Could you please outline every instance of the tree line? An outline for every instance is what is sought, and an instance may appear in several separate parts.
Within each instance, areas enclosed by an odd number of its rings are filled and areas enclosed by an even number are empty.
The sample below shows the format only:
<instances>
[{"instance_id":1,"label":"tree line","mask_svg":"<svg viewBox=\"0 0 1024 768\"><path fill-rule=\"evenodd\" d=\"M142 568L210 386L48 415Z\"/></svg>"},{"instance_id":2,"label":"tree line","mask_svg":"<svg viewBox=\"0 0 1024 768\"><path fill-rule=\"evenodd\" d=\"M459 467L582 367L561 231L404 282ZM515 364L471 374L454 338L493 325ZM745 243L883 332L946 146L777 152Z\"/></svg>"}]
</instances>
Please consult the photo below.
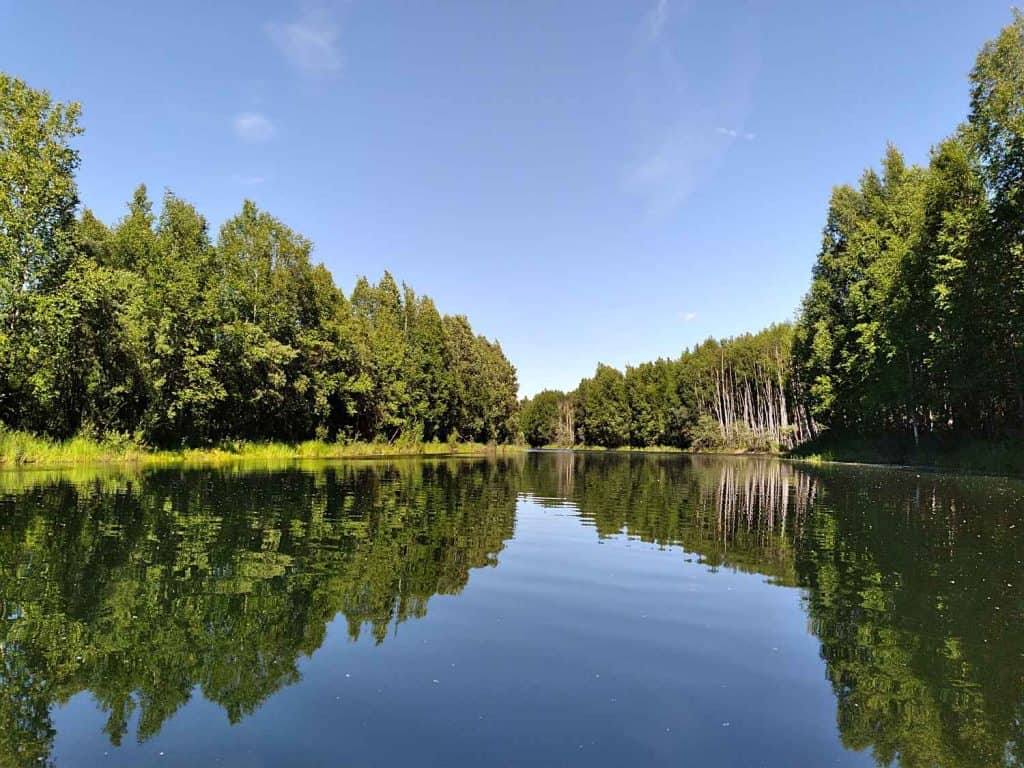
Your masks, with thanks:
<instances>
[{"instance_id":1,"label":"tree line","mask_svg":"<svg viewBox=\"0 0 1024 768\"><path fill-rule=\"evenodd\" d=\"M857 187L845 185L834 188L810 290L804 301L794 339L794 364L800 396L818 421L834 429L872 434L895 434L913 438L1002 437L1024 429L1024 48L1024 16L1015 11L1013 22L983 47L970 74L970 110L966 121L932 149L927 166L908 165L896 148L890 145L879 170L867 169Z\"/></svg>"},{"instance_id":2,"label":"tree line","mask_svg":"<svg viewBox=\"0 0 1024 768\"><path fill-rule=\"evenodd\" d=\"M899 151L890 144L879 170L867 169L857 187L842 185L833 190L811 284L794 324L777 325L758 333L721 341L709 340L673 360L660 360L619 371L603 365L572 392L545 391L523 402L519 422L525 438L531 445L674 446L713 449L791 448L825 432L946 443L969 437L997 440L1024 431L1024 15L1015 11L1013 21L983 47L970 74L970 110L966 121L932 149L927 167L908 165Z\"/></svg>"},{"instance_id":3,"label":"tree line","mask_svg":"<svg viewBox=\"0 0 1024 768\"><path fill-rule=\"evenodd\" d=\"M791 447L811 437L814 426L807 411L795 396L791 352L794 330L792 324L776 324L760 332L723 340L708 339L673 360L665 359L626 368L624 372L607 365L599 365L593 377L582 380L573 392L546 390L521 402L520 425L525 440L533 446L569 446L577 444L615 448L664 446L710 450L758 449L767 451Z\"/></svg>"},{"instance_id":4,"label":"tree line","mask_svg":"<svg viewBox=\"0 0 1024 768\"><path fill-rule=\"evenodd\" d=\"M78 104L61 104L20 80L0 73L0 424L58 438L83 433L101 438L117 434L155 445L205 444L225 439L467 440L508 442L516 436L517 374L498 343L477 335L464 315L442 316L431 299L397 283L388 272L375 284L361 277L348 295L337 287L325 266L312 262L313 243L250 201L213 236L205 218L187 201L167 191L157 212L143 185L136 189L124 217L109 227L79 205L75 176L80 158L71 141L80 133Z\"/></svg>"},{"instance_id":5,"label":"tree line","mask_svg":"<svg viewBox=\"0 0 1024 768\"><path fill-rule=\"evenodd\" d=\"M724 341L710 339L679 356L617 370L603 364L571 392L545 391L518 403L516 373L498 344L475 334L464 316L442 316L432 302L385 274L375 285L362 277L346 295L324 267L311 262L312 243L249 201L212 238L205 218L191 205L168 191L157 214L143 186L136 190L124 218L109 227L79 205L74 175L80 158L70 142L80 133L78 105L59 103L15 78L0 75L0 425L47 435L126 435L156 446L235 439L307 439L527 441L530 445L668 446L718 450L792 448L826 431L930 440L999 439L1024 429L1024 20L1016 11L1012 22L982 48L970 76L970 108L966 121L932 149L927 166L911 165L890 145L879 170L867 169L857 185L834 188L811 283L795 321Z\"/></svg>"}]
</instances>

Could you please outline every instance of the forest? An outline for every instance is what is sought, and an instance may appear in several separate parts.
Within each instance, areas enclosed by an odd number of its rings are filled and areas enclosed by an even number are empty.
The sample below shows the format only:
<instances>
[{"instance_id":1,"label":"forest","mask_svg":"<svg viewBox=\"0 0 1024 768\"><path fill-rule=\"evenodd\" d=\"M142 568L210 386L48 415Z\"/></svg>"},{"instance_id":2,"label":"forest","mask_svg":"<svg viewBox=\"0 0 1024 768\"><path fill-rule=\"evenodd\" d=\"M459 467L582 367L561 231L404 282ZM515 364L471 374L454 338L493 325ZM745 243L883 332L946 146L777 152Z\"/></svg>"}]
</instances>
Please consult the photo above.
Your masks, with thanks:
<instances>
[{"instance_id":1,"label":"forest","mask_svg":"<svg viewBox=\"0 0 1024 768\"><path fill-rule=\"evenodd\" d=\"M933 148L926 167L908 166L895 147L889 146L879 171L866 170L857 187L841 186L833 190L822 245L795 335L794 358L801 395L814 416L829 426L858 431L904 433L918 439L925 434L978 435L996 439L1024 428L1024 163L1024 17L1017 11L1013 23L982 48L970 77L970 110L966 121Z\"/></svg>"},{"instance_id":2,"label":"forest","mask_svg":"<svg viewBox=\"0 0 1024 768\"><path fill-rule=\"evenodd\" d=\"M628 447L640 448L661 446L705 450L752 450L771 451L790 448L810 438L813 425L805 408L795 398L791 350L794 333L792 324L778 324L758 333L720 341L710 339L672 360L663 359L626 368L625 372L600 364L592 378L584 379L572 393L547 390L521 402L520 425L525 439L530 445L567 447L576 444L613 448Z\"/></svg>"},{"instance_id":3,"label":"forest","mask_svg":"<svg viewBox=\"0 0 1024 768\"><path fill-rule=\"evenodd\" d=\"M126 439L148 446L210 445L225 440L438 441L525 442L531 445L779 451L842 435L916 445L1016 439L1024 429L1024 16L1015 11L1012 22L982 48L970 75L967 119L933 147L926 165L908 164L895 146L888 145L879 169L867 169L856 184L833 188L810 286L794 320L731 339L705 341L672 358L617 369L602 364L572 392L544 391L519 402L516 372L498 343L475 334L466 317L442 315L431 300L385 274L376 284L361 278L347 294L312 257L313 243L249 201L213 236L204 217L187 201L167 191L157 212L144 186L136 189L122 220L106 225L79 203L75 179L79 158L72 141L81 132L78 104L60 104L16 78L0 74L0 424L4 429L62 438L77 435Z\"/></svg>"},{"instance_id":4,"label":"forest","mask_svg":"<svg viewBox=\"0 0 1024 768\"><path fill-rule=\"evenodd\" d=\"M505 443L515 438L518 387L515 370L497 343L476 334L465 316L442 315L429 297L419 295L386 272L376 284L360 278L347 294L336 286L327 268L312 261L313 243L250 201L214 235L195 206L167 191L157 213L144 185L135 190L122 219L108 226L79 204L75 176L80 157L71 142L80 133L78 104L61 104L17 79L0 73L0 422L5 428L60 438L83 434L103 440L116 436L152 446L204 445L227 439L258 440L472 441Z\"/></svg>"},{"instance_id":5,"label":"forest","mask_svg":"<svg viewBox=\"0 0 1024 768\"><path fill-rule=\"evenodd\" d=\"M794 322L721 342L710 340L672 360L661 360L620 371L602 365L572 393L543 392L523 403L520 426L531 445L582 443L605 447L671 445L718 449L790 448L826 434L952 446L970 440L997 441L1018 436L1024 428L1024 15L1015 11L1013 21L982 48L971 73L967 120L932 148L926 167L908 164L895 146L888 146L879 169L866 169L857 186L841 185L833 189L810 287Z\"/></svg>"}]
</instances>

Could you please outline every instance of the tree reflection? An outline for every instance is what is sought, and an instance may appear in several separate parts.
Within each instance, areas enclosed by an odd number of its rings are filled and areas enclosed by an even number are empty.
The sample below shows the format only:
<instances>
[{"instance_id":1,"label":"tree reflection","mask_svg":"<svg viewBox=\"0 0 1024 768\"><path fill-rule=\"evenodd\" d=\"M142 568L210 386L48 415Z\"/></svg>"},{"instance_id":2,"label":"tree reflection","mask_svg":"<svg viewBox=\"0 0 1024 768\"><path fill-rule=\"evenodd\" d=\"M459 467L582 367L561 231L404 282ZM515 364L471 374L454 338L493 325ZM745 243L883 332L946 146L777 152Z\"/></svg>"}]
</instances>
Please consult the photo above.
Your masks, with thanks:
<instances>
[{"instance_id":1,"label":"tree reflection","mask_svg":"<svg viewBox=\"0 0 1024 768\"><path fill-rule=\"evenodd\" d=\"M151 736L198 691L236 723L282 687L299 680L298 661L323 645L329 621L343 615L351 639L367 634L379 644L404 620L425 615L431 595L460 593L472 569L492 564L513 532L518 494L544 505L570 506L601 537L624 535L666 547L679 546L708 567L766 575L772 583L799 587L837 702L837 727L846 747L871 751L880 766L1012 766L1024 763L1024 569L1024 525L1017 522L1023 487L1011 482L852 468L806 468L771 460L539 453L504 461L400 462L346 465L317 471L161 471L104 476L0 475L0 765L37 764L47 760L55 737L50 708L88 690L106 716L105 732L118 745L137 715L136 739Z\"/></svg>"},{"instance_id":2,"label":"tree reflection","mask_svg":"<svg viewBox=\"0 0 1024 768\"><path fill-rule=\"evenodd\" d=\"M1024 486L1012 481L916 474L875 468L806 468L772 460L560 453L551 458L530 456L525 469L526 482L541 504L575 502L582 518L592 520L600 536L623 534L667 546L679 545L708 565L767 575L776 583L804 587L810 629L819 640L826 671L837 700L837 724L844 746L859 750L870 749L878 765L961 767L1024 766L1024 523L1020 517Z\"/></svg>"},{"instance_id":3,"label":"tree reflection","mask_svg":"<svg viewBox=\"0 0 1024 768\"><path fill-rule=\"evenodd\" d=\"M1021 717L1024 700L1024 597L1021 587L1024 546L1019 527L1020 484L984 479L956 479L869 470L832 470L821 473L828 503L814 511L800 544L796 570L807 587L810 627L819 640L838 706L838 725L845 745L855 749L871 749L879 765L926 766L1015 766L1024 763Z\"/></svg>"},{"instance_id":4,"label":"tree reflection","mask_svg":"<svg viewBox=\"0 0 1024 768\"><path fill-rule=\"evenodd\" d=\"M298 680L297 659L320 648L330 619L342 613L355 640L366 627L380 643L395 624L424 613L431 595L457 593L466 585L470 569L491 564L514 529L516 472L482 463L362 465L311 473L152 472L135 479L46 483L6 495L0 503L0 610L0 764L34 764L48 756L54 735L49 708L87 689L107 716L105 730L114 744L120 743L137 708L139 740L155 734L198 688L205 698L222 706L232 723L256 709L271 693Z\"/></svg>"},{"instance_id":5,"label":"tree reflection","mask_svg":"<svg viewBox=\"0 0 1024 768\"><path fill-rule=\"evenodd\" d=\"M528 455L524 469L524 484L541 505L560 505L568 501L577 507L581 517L593 523L601 537L623 534L664 546L681 545L711 567L766 574L783 584L796 584L792 546L794 535L815 496L815 478L796 470L793 465L769 459L724 460L698 456L636 454L610 457L602 454L560 452Z\"/></svg>"}]
</instances>

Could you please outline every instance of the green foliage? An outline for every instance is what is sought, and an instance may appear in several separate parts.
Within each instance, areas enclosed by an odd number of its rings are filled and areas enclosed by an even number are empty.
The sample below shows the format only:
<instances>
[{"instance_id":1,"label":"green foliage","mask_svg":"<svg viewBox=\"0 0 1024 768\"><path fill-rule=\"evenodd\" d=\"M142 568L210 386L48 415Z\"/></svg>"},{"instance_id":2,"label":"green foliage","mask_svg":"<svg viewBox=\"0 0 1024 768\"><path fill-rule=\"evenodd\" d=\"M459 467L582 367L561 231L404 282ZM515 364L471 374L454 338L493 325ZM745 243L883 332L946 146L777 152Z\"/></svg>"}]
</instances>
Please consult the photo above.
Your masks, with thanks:
<instances>
[{"instance_id":1,"label":"green foliage","mask_svg":"<svg viewBox=\"0 0 1024 768\"><path fill-rule=\"evenodd\" d=\"M663 359L626 368L625 374L601 364L593 378L583 380L572 394L544 393L522 404L522 428L527 441L534 445L578 443L590 447L651 449L658 446L716 451L778 451L795 445L809 438L814 425L794 394L791 352L794 327L778 323L760 332L723 340L708 339L674 360ZM554 404L572 403L572 419L567 419L554 409ZM548 439L556 430L574 437Z\"/></svg>"},{"instance_id":2,"label":"green foliage","mask_svg":"<svg viewBox=\"0 0 1024 768\"><path fill-rule=\"evenodd\" d=\"M68 354L68 348L53 350L45 333L56 324L58 333L67 331L68 321L55 315L75 312L73 297L61 290L68 270L74 260L74 215L78 200L74 174L80 158L70 141L82 131L78 125L79 105L54 103L47 92L30 89L23 81L0 73L0 420L36 420L45 400L59 396L44 390L53 371L37 372L50 353Z\"/></svg>"},{"instance_id":3,"label":"green foliage","mask_svg":"<svg viewBox=\"0 0 1024 768\"><path fill-rule=\"evenodd\" d=\"M558 444L560 413L561 406L566 397L564 393L553 390L544 390L532 398L525 399L521 402L519 416L520 429L524 438L529 445L536 447ZM568 444L572 446L573 442L570 434Z\"/></svg>"},{"instance_id":4,"label":"green foliage","mask_svg":"<svg viewBox=\"0 0 1024 768\"><path fill-rule=\"evenodd\" d=\"M485 442L510 442L518 435L517 414L518 409L516 373L514 368L505 357L499 345L473 333L468 321L464 316L443 317L446 361L452 384L450 406L448 412L449 428L456 428L462 436Z\"/></svg>"},{"instance_id":5,"label":"green foliage","mask_svg":"<svg viewBox=\"0 0 1024 768\"><path fill-rule=\"evenodd\" d=\"M907 167L898 152L890 146L881 173L866 171L857 189L845 186L834 189L822 245L797 328L794 351L798 394L821 424L845 435L909 435L916 444L927 437L942 441L948 436L998 438L1019 433L1024 427L1024 189L1024 18L1015 12L1014 21L982 49L971 75L971 111L966 125L934 148L927 168Z\"/></svg>"},{"instance_id":6,"label":"green foliage","mask_svg":"<svg viewBox=\"0 0 1024 768\"><path fill-rule=\"evenodd\" d=\"M0 425L51 437L129 435L155 446L211 445L226 440L355 440L410 445L458 438L481 442L510 442L517 434L517 374L498 344L474 333L466 317L442 317L431 300L399 285L387 272L375 286L361 277L349 297L336 287L327 269L311 261L312 243L248 200L212 242L205 218L191 205L168 191L156 216L144 185L136 188L124 218L108 228L87 209L75 220L77 153L69 143L79 132L77 105L61 105L17 80L0 74Z\"/></svg>"},{"instance_id":7,"label":"green foliage","mask_svg":"<svg viewBox=\"0 0 1024 768\"><path fill-rule=\"evenodd\" d=\"M205 219L191 205L168 192L157 217L143 186L135 191L125 218L108 228L86 209L76 221L77 105L61 105L13 77L0 77L0 424L64 439L79 432L135 434L156 445L211 444L224 439L444 441L455 435L477 442L512 442L521 434L531 445L666 446L724 450L787 450L817 436L822 425L840 434L1001 439L1024 432L1024 45L1024 16L1016 12L1012 23L982 49L972 72L969 121L934 148L927 167L908 166L896 148L889 146L878 171L866 170L858 185L834 188L810 287L795 327L785 324L724 341L709 340L673 359L616 369L602 365L571 394L543 393L519 406L515 371L498 343L477 335L463 315L442 316L432 302L385 273L376 285L361 277L347 297L312 259L312 243L248 200L212 243Z\"/></svg>"},{"instance_id":8,"label":"green foliage","mask_svg":"<svg viewBox=\"0 0 1024 768\"><path fill-rule=\"evenodd\" d=\"M613 448L628 444L630 435L630 413L626 393L625 378L621 372L607 365L599 364L593 378L581 380L576 392L576 421L583 444Z\"/></svg>"}]
</instances>

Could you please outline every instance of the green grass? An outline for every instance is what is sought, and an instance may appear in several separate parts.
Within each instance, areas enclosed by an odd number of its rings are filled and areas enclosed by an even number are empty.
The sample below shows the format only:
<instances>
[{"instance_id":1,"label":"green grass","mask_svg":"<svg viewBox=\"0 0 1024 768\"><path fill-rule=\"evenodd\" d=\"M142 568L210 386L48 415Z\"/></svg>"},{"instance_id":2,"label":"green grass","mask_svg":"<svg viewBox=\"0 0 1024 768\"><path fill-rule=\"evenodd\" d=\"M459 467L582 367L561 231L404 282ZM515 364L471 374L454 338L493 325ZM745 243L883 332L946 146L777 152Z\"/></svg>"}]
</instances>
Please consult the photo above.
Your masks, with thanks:
<instances>
[{"instance_id":1,"label":"green grass","mask_svg":"<svg viewBox=\"0 0 1024 768\"><path fill-rule=\"evenodd\" d=\"M156 450L124 440L102 441L81 437L60 441L20 432L0 429L0 467L56 467L93 464L210 464L249 461L267 462L314 459L347 459L416 456L472 456L502 454L518 450L516 446L500 446L475 443L333 443L313 440L294 444L270 442L227 441L212 447L175 450Z\"/></svg>"}]
</instances>

